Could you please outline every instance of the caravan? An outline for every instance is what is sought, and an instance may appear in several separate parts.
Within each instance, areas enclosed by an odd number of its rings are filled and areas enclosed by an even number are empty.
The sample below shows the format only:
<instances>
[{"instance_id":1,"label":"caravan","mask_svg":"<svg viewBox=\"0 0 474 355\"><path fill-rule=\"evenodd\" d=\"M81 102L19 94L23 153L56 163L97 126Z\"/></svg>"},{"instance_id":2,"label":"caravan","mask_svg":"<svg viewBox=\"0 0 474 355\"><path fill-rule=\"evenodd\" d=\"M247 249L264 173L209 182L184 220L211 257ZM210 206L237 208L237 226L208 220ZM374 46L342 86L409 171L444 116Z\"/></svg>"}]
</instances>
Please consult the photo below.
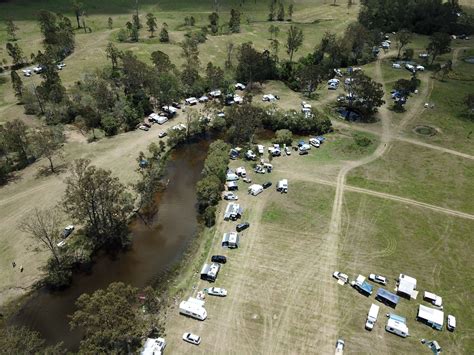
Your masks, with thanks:
<instances>
[{"instance_id":1,"label":"caravan","mask_svg":"<svg viewBox=\"0 0 474 355\"><path fill-rule=\"evenodd\" d=\"M386 331L387 331L402 337L405 338L409 335L408 328L406 324L406 319L403 317L393 314L389 314L389 319L386 326Z\"/></svg>"},{"instance_id":2,"label":"caravan","mask_svg":"<svg viewBox=\"0 0 474 355\"><path fill-rule=\"evenodd\" d=\"M179 313L188 316L202 321L206 319L207 317L207 312L204 307L204 301L196 299L196 298L189 297L187 301L182 301L179 306Z\"/></svg>"},{"instance_id":3,"label":"caravan","mask_svg":"<svg viewBox=\"0 0 474 355\"><path fill-rule=\"evenodd\" d=\"M252 184L248 189L248 193L252 195L253 196L255 196L259 194L263 191L263 186L258 184Z\"/></svg>"}]
</instances>

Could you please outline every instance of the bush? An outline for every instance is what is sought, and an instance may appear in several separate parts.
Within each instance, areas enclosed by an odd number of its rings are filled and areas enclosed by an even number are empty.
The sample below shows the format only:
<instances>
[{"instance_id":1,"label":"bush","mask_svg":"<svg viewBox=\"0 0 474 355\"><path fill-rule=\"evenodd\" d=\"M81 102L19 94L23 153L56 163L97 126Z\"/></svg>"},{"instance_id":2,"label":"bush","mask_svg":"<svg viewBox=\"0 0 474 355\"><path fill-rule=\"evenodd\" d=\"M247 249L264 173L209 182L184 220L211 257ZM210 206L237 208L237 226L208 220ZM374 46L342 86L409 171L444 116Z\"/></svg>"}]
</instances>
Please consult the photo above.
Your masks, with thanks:
<instances>
[{"instance_id":1,"label":"bush","mask_svg":"<svg viewBox=\"0 0 474 355\"><path fill-rule=\"evenodd\" d=\"M211 227L215 224L216 218L216 207L214 206L210 206L206 208L203 214L204 224L205 222L206 227Z\"/></svg>"},{"instance_id":2,"label":"bush","mask_svg":"<svg viewBox=\"0 0 474 355\"><path fill-rule=\"evenodd\" d=\"M120 29L117 34L117 40L120 42L124 42L126 41L128 37L127 32L125 29Z\"/></svg>"},{"instance_id":3,"label":"bush","mask_svg":"<svg viewBox=\"0 0 474 355\"><path fill-rule=\"evenodd\" d=\"M291 146L293 140L293 136L291 131L287 129L282 129L277 131L276 130L275 138L272 140L276 143L281 144L285 144L289 146Z\"/></svg>"},{"instance_id":4,"label":"bush","mask_svg":"<svg viewBox=\"0 0 474 355\"><path fill-rule=\"evenodd\" d=\"M119 126L116 119L109 115L107 115L103 117L101 121L101 125L104 131L106 136L112 136L117 134Z\"/></svg>"},{"instance_id":5,"label":"bush","mask_svg":"<svg viewBox=\"0 0 474 355\"><path fill-rule=\"evenodd\" d=\"M59 266L54 258L50 258L46 266L46 269L48 273L44 281L49 288L56 289L60 289L68 287L72 281L72 267L67 263L63 259L63 263Z\"/></svg>"},{"instance_id":6,"label":"bush","mask_svg":"<svg viewBox=\"0 0 474 355\"><path fill-rule=\"evenodd\" d=\"M372 140L369 138L363 135L359 134L354 134L353 137L357 146L360 147L367 147L371 145L372 144Z\"/></svg>"},{"instance_id":7,"label":"bush","mask_svg":"<svg viewBox=\"0 0 474 355\"><path fill-rule=\"evenodd\" d=\"M330 119L327 117L320 116L315 114L311 117L307 117L305 114L297 112L294 110L287 111L279 110L275 110L269 114L264 116L263 121L262 120L264 128L275 131L284 129L290 131L294 134L299 134L303 135L310 134L324 134L332 131L332 125Z\"/></svg>"}]
</instances>

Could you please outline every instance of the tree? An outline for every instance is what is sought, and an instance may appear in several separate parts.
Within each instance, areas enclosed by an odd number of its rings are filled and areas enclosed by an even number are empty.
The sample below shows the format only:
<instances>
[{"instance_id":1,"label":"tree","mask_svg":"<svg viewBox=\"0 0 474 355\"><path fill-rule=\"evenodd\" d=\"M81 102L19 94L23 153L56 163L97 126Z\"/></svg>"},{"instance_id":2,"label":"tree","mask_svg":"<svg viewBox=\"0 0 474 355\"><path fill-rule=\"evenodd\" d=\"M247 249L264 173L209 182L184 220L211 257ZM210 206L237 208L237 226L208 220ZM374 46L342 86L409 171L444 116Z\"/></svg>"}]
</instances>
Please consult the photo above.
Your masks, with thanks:
<instances>
[{"instance_id":1,"label":"tree","mask_svg":"<svg viewBox=\"0 0 474 355\"><path fill-rule=\"evenodd\" d=\"M96 247L104 246L108 249L122 247L128 243L128 231L127 218L133 207L131 198L125 187L116 177L112 177L111 172L91 165L89 160L79 159L73 162L70 172L70 176L66 178L66 189L62 204L64 210L71 218L79 223L85 223L87 237L91 238Z\"/></svg>"},{"instance_id":2,"label":"tree","mask_svg":"<svg viewBox=\"0 0 474 355\"><path fill-rule=\"evenodd\" d=\"M276 0L270 0L269 9L268 20L270 21L274 21L275 17L276 5Z\"/></svg>"},{"instance_id":3,"label":"tree","mask_svg":"<svg viewBox=\"0 0 474 355\"><path fill-rule=\"evenodd\" d=\"M33 149L37 157L44 157L49 160L50 168L51 172L54 173L53 157L61 153L61 149L65 140L64 130L62 126L57 125L52 127L44 126L34 132L32 136L33 142Z\"/></svg>"},{"instance_id":4,"label":"tree","mask_svg":"<svg viewBox=\"0 0 474 355\"><path fill-rule=\"evenodd\" d=\"M7 50L9 55L12 59L13 66L17 68L17 67L21 67L24 63L24 59L22 50L21 49L17 43L11 44L13 43L7 42L6 47Z\"/></svg>"},{"instance_id":5,"label":"tree","mask_svg":"<svg viewBox=\"0 0 474 355\"><path fill-rule=\"evenodd\" d=\"M278 6L278 10L277 19L279 21L284 21L285 17L285 11L283 2L279 2Z\"/></svg>"},{"instance_id":6,"label":"tree","mask_svg":"<svg viewBox=\"0 0 474 355\"><path fill-rule=\"evenodd\" d=\"M254 81L261 82L272 79L276 77L276 65L275 58L272 57L268 51L260 52L257 51L253 48L252 43L243 43L240 48L238 56L238 64L236 70L236 79L241 82L245 82L249 88L252 87Z\"/></svg>"},{"instance_id":7,"label":"tree","mask_svg":"<svg viewBox=\"0 0 474 355\"><path fill-rule=\"evenodd\" d=\"M287 20L292 21L292 17L294 12L294 5L292 4L291 3L288 7L288 13L289 19Z\"/></svg>"},{"instance_id":8,"label":"tree","mask_svg":"<svg viewBox=\"0 0 474 355\"><path fill-rule=\"evenodd\" d=\"M249 103L242 103L244 104L232 106L225 118L228 126L227 134L229 141L233 144L242 145L250 143L253 139L256 129L261 126L262 120L266 112L262 108L254 106Z\"/></svg>"},{"instance_id":9,"label":"tree","mask_svg":"<svg viewBox=\"0 0 474 355\"><path fill-rule=\"evenodd\" d=\"M11 77L12 87L18 100L22 101L21 100L23 95L23 83L20 77L16 71L12 70L11 73Z\"/></svg>"},{"instance_id":10,"label":"tree","mask_svg":"<svg viewBox=\"0 0 474 355\"><path fill-rule=\"evenodd\" d=\"M42 83L38 86L37 90L40 97L44 100L50 102L58 103L62 101L66 95L66 91L61 81L55 62L54 54L48 51L44 53L40 52L34 58L43 69L40 75L43 79Z\"/></svg>"},{"instance_id":11,"label":"tree","mask_svg":"<svg viewBox=\"0 0 474 355\"><path fill-rule=\"evenodd\" d=\"M411 48L406 48L403 53L403 59L409 61L413 59L414 54L414 50Z\"/></svg>"},{"instance_id":12,"label":"tree","mask_svg":"<svg viewBox=\"0 0 474 355\"><path fill-rule=\"evenodd\" d=\"M165 53L161 51L158 50L151 53L151 60L158 72L159 73L166 73L172 70L174 67L168 55Z\"/></svg>"},{"instance_id":13,"label":"tree","mask_svg":"<svg viewBox=\"0 0 474 355\"><path fill-rule=\"evenodd\" d=\"M113 27L113 20L110 16L108 19L108 28L111 30Z\"/></svg>"},{"instance_id":14,"label":"tree","mask_svg":"<svg viewBox=\"0 0 474 355\"><path fill-rule=\"evenodd\" d=\"M375 82L371 78L360 72L353 73L352 83L348 86L348 94L351 98L348 105L350 109L355 109L359 111L364 115L370 116L376 111L378 107L382 106L385 102L383 99L384 94L382 84Z\"/></svg>"},{"instance_id":15,"label":"tree","mask_svg":"<svg viewBox=\"0 0 474 355\"><path fill-rule=\"evenodd\" d=\"M139 40L139 31L140 27L139 27L134 23L132 26L130 33L130 37L133 42L138 42Z\"/></svg>"},{"instance_id":16,"label":"tree","mask_svg":"<svg viewBox=\"0 0 474 355\"><path fill-rule=\"evenodd\" d=\"M139 17L138 12L132 16L132 17L133 27L134 25L137 29L141 29L142 27L142 25L141 25Z\"/></svg>"},{"instance_id":17,"label":"tree","mask_svg":"<svg viewBox=\"0 0 474 355\"><path fill-rule=\"evenodd\" d=\"M451 38L449 34L445 33L437 32L430 37L430 41L427 48L428 53L431 55L431 63L432 65L437 56L441 54L448 53L450 50Z\"/></svg>"},{"instance_id":18,"label":"tree","mask_svg":"<svg viewBox=\"0 0 474 355\"><path fill-rule=\"evenodd\" d=\"M182 51L181 56L181 57L185 59L185 63L184 66L188 68L195 68L200 66L199 53L198 44L196 40L192 38L186 38L181 44Z\"/></svg>"},{"instance_id":19,"label":"tree","mask_svg":"<svg viewBox=\"0 0 474 355\"><path fill-rule=\"evenodd\" d=\"M55 261L57 266L61 267L61 259L59 249L57 245L60 239L61 225L62 220L57 210L53 209L48 209L42 210L35 208L33 212L29 212L27 217L22 219L22 221L19 226L19 229L27 234L44 248L50 252Z\"/></svg>"},{"instance_id":20,"label":"tree","mask_svg":"<svg viewBox=\"0 0 474 355\"><path fill-rule=\"evenodd\" d=\"M29 154L31 150L31 141L27 131L27 127L23 122L18 119L14 119L14 120L6 122L5 124L0 126L0 132L1 140L8 150L17 154L19 162L24 166L28 165L28 160Z\"/></svg>"},{"instance_id":21,"label":"tree","mask_svg":"<svg viewBox=\"0 0 474 355\"><path fill-rule=\"evenodd\" d=\"M464 99L464 104L466 105L467 113L468 117L472 119L474 116L474 94L467 94Z\"/></svg>"},{"instance_id":22,"label":"tree","mask_svg":"<svg viewBox=\"0 0 474 355\"><path fill-rule=\"evenodd\" d=\"M65 57L72 53L75 47L75 37L71 22L68 18L60 14L55 14L51 12L42 10L39 14L38 18L42 34L44 38L43 43L47 52L57 61L61 60Z\"/></svg>"},{"instance_id":23,"label":"tree","mask_svg":"<svg viewBox=\"0 0 474 355\"><path fill-rule=\"evenodd\" d=\"M267 30L270 32L271 38L272 39L277 37L279 32L280 32L280 28L279 27L274 25L270 25L269 29Z\"/></svg>"},{"instance_id":24,"label":"tree","mask_svg":"<svg viewBox=\"0 0 474 355\"><path fill-rule=\"evenodd\" d=\"M24 327L10 326L4 326L0 327L0 349L5 349L5 353L18 354L55 354L53 355L64 353L64 349L61 349L61 345L49 346L45 346L45 341L38 332L32 331Z\"/></svg>"},{"instance_id":25,"label":"tree","mask_svg":"<svg viewBox=\"0 0 474 355\"><path fill-rule=\"evenodd\" d=\"M216 66L214 66L212 62L209 62L206 68L206 80L210 89L212 90L225 87L224 86L224 82L225 80L224 76L224 72L220 67Z\"/></svg>"},{"instance_id":26,"label":"tree","mask_svg":"<svg viewBox=\"0 0 474 355\"><path fill-rule=\"evenodd\" d=\"M293 140L293 136L291 131L287 129L280 129L282 130L277 130L275 133L275 138L272 140L276 143L281 144L285 144L289 146L291 146Z\"/></svg>"},{"instance_id":27,"label":"tree","mask_svg":"<svg viewBox=\"0 0 474 355\"><path fill-rule=\"evenodd\" d=\"M401 29L403 30L398 31L395 36L396 44L398 51L397 58L401 58L400 57L401 52L406 45L411 42L412 38L412 34L407 30L405 29Z\"/></svg>"},{"instance_id":28,"label":"tree","mask_svg":"<svg viewBox=\"0 0 474 355\"><path fill-rule=\"evenodd\" d=\"M160 42L164 43L168 43L170 39L169 38L169 34L167 29L167 25L165 24L163 24L160 34L159 38Z\"/></svg>"},{"instance_id":29,"label":"tree","mask_svg":"<svg viewBox=\"0 0 474 355\"><path fill-rule=\"evenodd\" d=\"M192 16L190 16L189 20L189 24L191 27L195 26L195 18Z\"/></svg>"},{"instance_id":30,"label":"tree","mask_svg":"<svg viewBox=\"0 0 474 355\"><path fill-rule=\"evenodd\" d=\"M231 33L239 33L240 31L240 12L239 10L231 9L231 11L229 23L229 29Z\"/></svg>"},{"instance_id":31,"label":"tree","mask_svg":"<svg viewBox=\"0 0 474 355\"><path fill-rule=\"evenodd\" d=\"M140 314L141 310L138 301L138 289L120 282L116 283L112 283L105 289L100 289L91 294L83 294L77 299L76 304L77 309L72 316L70 323L72 329L79 328L84 331L84 338L80 344L80 353L135 353L141 344L141 338L144 334L145 328L144 322Z\"/></svg>"},{"instance_id":32,"label":"tree","mask_svg":"<svg viewBox=\"0 0 474 355\"><path fill-rule=\"evenodd\" d=\"M150 33L150 37L154 37L154 32L156 31L157 27L156 18L152 13L148 13L146 16L147 18L147 22L148 30Z\"/></svg>"},{"instance_id":33,"label":"tree","mask_svg":"<svg viewBox=\"0 0 474 355\"><path fill-rule=\"evenodd\" d=\"M219 16L217 12L214 12L209 15L209 17L210 25L212 34L215 35L218 33L219 29Z\"/></svg>"},{"instance_id":34,"label":"tree","mask_svg":"<svg viewBox=\"0 0 474 355\"><path fill-rule=\"evenodd\" d=\"M278 54L280 42L276 39L272 39L270 45L275 60L278 60Z\"/></svg>"},{"instance_id":35,"label":"tree","mask_svg":"<svg viewBox=\"0 0 474 355\"><path fill-rule=\"evenodd\" d=\"M8 38L13 41L15 41L17 40L16 35L16 31L19 29L15 24L12 19L8 19L6 22L6 27Z\"/></svg>"},{"instance_id":36,"label":"tree","mask_svg":"<svg viewBox=\"0 0 474 355\"><path fill-rule=\"evenodd\" d=\"M228 69L232 67L232 56L234 47L234 43L232 42L227 42L226 47L226 58L225 63L224 65L226 69Z\"/></svg>"},{"instance_id":37,"label":"tree","mask_svg":"<svg viewBox=\"0 0 474 355\"><path fill-rule=\"evenodd\" d=\"M106 52L107 58L111 60L112 68L112 69L116 69L118 65L118 61L120 58L122 54L112 42L109 42L106 48Z\"/></svg>"},{"instance_id":38,"label":"tree","mask_svg":"<svg viewBox=\"0 0 474 355\"><path fill-rule=\"evenodd\" d=\"M313 64L307 64L309 65L304 65L298 70L299 86L301 91L306 93L307 97L312 97L313 94L321 84L325 78L324 73L322 66Z\"/></svg>"},{"instance_id":39,"label":"tree","mask_svg":"<svg viewBox=\"0 0 474 355\"><path fill-rule=\"evenodd\" d=\"M287 51L290 57L289 61L292 62L293 56L295 52L299 49L302 44L304 36L302 30L298 28L295 26L291 26L289 30L288 31L288 36L286 45Z\"/></svg>"},{"instance_id":40,"label":"tree","mask_svg":"<svg viewBox=\"0 0 474 355\"><path fill-rule=\"evenodd\" d=\"M78 29L81 28L80 23L80 17L83 16L84 8L84 4L76 0L74 0L73 3L73 8L75 16L76 16L77 26Z\"/></svg>"}]
</instances>

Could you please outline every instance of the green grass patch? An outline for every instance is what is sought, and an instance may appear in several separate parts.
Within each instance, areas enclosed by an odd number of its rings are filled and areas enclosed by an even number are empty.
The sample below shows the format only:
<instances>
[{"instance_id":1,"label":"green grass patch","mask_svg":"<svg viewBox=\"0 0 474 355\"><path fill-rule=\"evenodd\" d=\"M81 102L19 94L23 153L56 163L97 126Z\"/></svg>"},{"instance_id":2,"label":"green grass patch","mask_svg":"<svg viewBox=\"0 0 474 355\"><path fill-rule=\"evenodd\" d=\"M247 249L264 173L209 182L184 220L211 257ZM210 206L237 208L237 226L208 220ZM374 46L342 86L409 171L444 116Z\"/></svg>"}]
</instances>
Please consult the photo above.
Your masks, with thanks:
<instances>
[{"instance_id":1,"label":"green grass patch","mask_svg":"<svg viewBox=\"0 0 474 355\"><path fill-rule=\"evenodd\" d=\"M474 203L466 196L474 196L474 164L472 160L459 157L422 147L396 141L390 148L389 152L370 164L354 169L347 178L348 184L405 197L443 207L474 214Z\"/></svg>"}]
</instances>

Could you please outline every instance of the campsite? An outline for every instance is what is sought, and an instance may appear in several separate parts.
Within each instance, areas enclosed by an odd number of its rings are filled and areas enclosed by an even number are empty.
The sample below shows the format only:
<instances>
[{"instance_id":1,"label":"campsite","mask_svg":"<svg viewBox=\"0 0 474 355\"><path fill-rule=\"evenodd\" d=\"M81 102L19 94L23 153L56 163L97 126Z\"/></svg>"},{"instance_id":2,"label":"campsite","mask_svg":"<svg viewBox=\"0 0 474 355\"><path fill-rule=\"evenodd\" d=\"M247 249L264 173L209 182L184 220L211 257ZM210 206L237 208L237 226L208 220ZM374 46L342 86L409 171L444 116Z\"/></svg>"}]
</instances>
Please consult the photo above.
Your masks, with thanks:
<instances>
[{"instance_id":1,"label":"campsite","mask_svg":"<svg viewBox=\"0 0 474 355\"><path fill-rule=\"evenodd\" d=\"M474 123L473 4L469 1L428 3L407 0L414 11L395 0L382 8L383 0L367 1L269 0L57 1L12 0L0 3L0 348L14 352L151 353L161 354L202 353L276 354L281 353L440 353L469 354L474 345L474 293L471 237L474 233ZM23 336L33 340L19 349ZM100 328L106 321L111 331Z\"/></svg>"}]
</instances>

